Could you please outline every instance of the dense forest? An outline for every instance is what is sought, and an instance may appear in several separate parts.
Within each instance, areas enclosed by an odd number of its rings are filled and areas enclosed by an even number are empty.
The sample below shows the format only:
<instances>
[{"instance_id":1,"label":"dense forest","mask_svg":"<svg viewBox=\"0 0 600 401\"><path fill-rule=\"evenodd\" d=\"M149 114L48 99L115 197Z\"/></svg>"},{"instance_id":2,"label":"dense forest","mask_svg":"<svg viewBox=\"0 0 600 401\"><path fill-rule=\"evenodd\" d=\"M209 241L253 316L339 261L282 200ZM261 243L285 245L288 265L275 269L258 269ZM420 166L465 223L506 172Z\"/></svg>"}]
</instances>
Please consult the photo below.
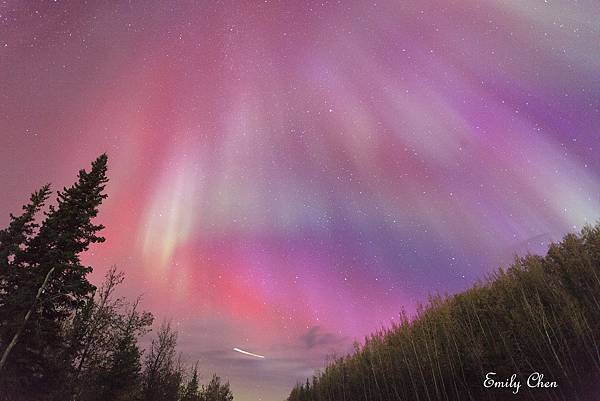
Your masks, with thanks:
<instances>
[{"instance_id":1,"label":"dense forest","mask_svg":"<svg viewBox=\"0 0 600 401\"><path fill-rule=\"evenodd\" d=\"M228 383L223 383L215 374L205 386L199 383L198 364L186 368L176 348L177 334L168 323L162 323L148 349L140 348L139 339L151 330L153 315L140 309L139 299L131 301L115 296L115 290L124 281L124 274L115 268L109 270L99 289L87 280L92 268L81 263L80 256L91 244L104 242L99 233L104 227L93 222L106 195L104 191L107 180L107 157L103 154L92 163L91 171L80 170L76 184L59 192L56 205L45 205L51 193L49 184L34 193L19 216L11 215L8 227L0 231L0 387L0 401L229 401L233 399Z\"/></svg>"},{"instance_id":2,"label":"dense forest","mask_svg":"<svg viewBox=\"0 0 600 401\"><path fill-rule=\"evenodd\" d=\"M508 269L499 269L483 282L464 292L450 297L435 296L410 319L403 315L399 324L370 336L362 346L356 345L354 354L336 359L310 380L297 385L288 397L288 401L377 401L400 400L406 401L469 400L477 401L494 400L594 401L600 398L600 224L582 229L581 234L568 234L560 243L551 245L545 257L530 255L516 259ZM522 384L517 393L515 387L497 388L497 382L509 383L513 373ZM540 381L533 375L530 388L526 380L535 372L545 375ZM484 382L491 371L495 383Z\"/></svg>"}]
</instances>

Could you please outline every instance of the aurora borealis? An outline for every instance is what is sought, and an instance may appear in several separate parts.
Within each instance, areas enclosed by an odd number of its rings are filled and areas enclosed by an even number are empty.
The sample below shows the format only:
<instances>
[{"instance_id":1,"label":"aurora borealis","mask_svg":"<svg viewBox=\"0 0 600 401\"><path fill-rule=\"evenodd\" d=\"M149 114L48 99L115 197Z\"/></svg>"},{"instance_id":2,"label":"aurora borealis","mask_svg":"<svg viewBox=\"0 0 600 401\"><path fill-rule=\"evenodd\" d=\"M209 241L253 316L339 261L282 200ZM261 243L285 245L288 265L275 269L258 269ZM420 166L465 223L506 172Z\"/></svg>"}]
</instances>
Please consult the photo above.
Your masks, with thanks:
<instances>
[{"instance_id":1,"label":"aurora borealis","mask_svg":"<svg viewBox=\"0 0 600 401\"><path fill-rule=\"evenodd\" d=\"M596 1L480 1L383 1L137 2L2 2L0 8L0 217L3 226L34 189L49 181L55 190L74 181L76 171L105 151L110 157L109 197L99 215L107 241L87 254L97 281L113 263L128 275L123 291L129 298L144 293L143 304L160 319L171 319L180 331L179 348L207 374L213 371L230 380L237 400L282 401L293 384L323 365L327 355L348 353L354 341L391 322L404 307L409 313L432 292L451 293L467 288L517 253L544 251L549 242L600 218L600 3ZM237 347L265 357L255 360L232 350Z\"/></svg>"}]
</instances>

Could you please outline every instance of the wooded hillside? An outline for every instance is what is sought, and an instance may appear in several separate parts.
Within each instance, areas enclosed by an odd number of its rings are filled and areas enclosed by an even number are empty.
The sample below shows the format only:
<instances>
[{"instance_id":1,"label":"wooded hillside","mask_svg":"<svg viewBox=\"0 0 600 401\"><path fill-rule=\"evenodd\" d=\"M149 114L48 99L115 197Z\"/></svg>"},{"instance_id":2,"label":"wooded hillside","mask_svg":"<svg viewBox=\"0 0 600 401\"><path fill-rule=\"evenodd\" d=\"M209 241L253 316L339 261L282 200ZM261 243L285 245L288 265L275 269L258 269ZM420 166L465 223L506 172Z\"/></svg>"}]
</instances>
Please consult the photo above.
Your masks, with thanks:
<instances>
[{"instance_id":1,"label":"wooded hillside","mask_svg":"<svg viewBox=\"0 0 600 401\"><path fill-rule=\"evenodd\" d=\"M551 245L546 256L529 256L517 258L508 269L499 269L485 281L462 293L449 297L433 296L411 321L403 314L400 323L387 330L373 334L350 356L339 358L309 380L293 389L287 401L369 401L506 400L597 400L600 393L600 223L594 227L587 227L579 234L568 234L560 243ZM484 388L484 380L488 372L494 372L498 381L505 381L515 374L523 383L517 394L512 394L515 388ZM544 374L543 382L556 381L558 388L528 388L526 381L533 372Z\"/></svg>"}]
</instances>

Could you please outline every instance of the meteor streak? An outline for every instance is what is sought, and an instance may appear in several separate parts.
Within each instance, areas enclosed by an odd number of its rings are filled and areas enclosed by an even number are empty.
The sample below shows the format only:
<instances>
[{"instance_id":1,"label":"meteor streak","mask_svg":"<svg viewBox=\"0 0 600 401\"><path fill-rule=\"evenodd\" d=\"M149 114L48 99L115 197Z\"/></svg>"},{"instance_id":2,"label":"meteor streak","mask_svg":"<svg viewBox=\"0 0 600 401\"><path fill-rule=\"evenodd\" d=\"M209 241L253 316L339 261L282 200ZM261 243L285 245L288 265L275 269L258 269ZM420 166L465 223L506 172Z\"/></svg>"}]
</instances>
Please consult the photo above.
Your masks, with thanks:
<instances>
[{"instance_id":1,"label":"meteor streak","mask_svg":"<svg viewBox=\"0 0 600 401\"><path fill-rule=\"evenodd\" d=\"M264 356L256 354L242 350L238 348L233 348L234 351L247 355L263 359L265 358Z\"/></svg>"}]
</instances>

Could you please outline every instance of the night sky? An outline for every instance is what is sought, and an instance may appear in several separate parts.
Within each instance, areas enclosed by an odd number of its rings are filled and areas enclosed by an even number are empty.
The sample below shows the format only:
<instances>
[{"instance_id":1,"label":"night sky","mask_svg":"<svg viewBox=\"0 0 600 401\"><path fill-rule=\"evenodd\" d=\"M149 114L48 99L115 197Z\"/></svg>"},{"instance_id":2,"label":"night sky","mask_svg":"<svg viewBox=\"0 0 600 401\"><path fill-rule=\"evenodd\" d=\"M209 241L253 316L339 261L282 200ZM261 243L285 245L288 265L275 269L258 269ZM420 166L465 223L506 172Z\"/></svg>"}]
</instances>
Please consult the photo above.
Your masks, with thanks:
<instances>
[{"instance_id":1,"label":"night sky","mask_svg":"<svg viewBox=\"0 0 600 401\"><path fill-rule=\"evenodd\" d=\"M106 225L106 243L94 247L84 259L95 267L92 279L97 283L113 263L128 275L121 293L131 298L144 293L143 305L155 313L157 323L169 317L180 332L179 347L189 363L199 359L205 382L212 370L230 380L237 401L282 401L294 383L310 374L332 355L348 353L354 341L396 319L402 307L409 313L431 293L453 293L469 287L495 268L510 262L514 253L544 252L549 242L600 218L600 2L596 1L386 0L374 2L236 1L179 2L0 2L0 222L3 226L33 190L50 181L56 190L75 181L77 171L103 152L108 152L111 182L98 221ZM232 351L237 347L266 357L262 359Z\"/></svg>"}]
</instances>

